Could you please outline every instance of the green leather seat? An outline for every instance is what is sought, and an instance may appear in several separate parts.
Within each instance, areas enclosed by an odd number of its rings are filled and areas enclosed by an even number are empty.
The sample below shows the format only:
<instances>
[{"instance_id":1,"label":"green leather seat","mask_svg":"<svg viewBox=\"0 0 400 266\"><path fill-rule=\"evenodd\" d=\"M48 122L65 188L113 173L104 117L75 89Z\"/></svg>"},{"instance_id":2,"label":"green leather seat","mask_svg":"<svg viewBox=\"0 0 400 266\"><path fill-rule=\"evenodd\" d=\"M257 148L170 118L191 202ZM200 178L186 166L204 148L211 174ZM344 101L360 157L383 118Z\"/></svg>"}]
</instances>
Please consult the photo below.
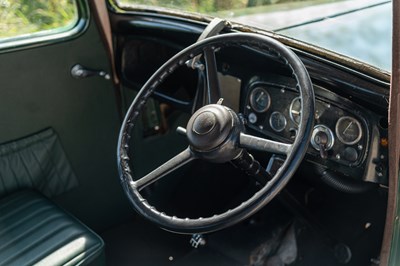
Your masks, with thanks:
<instances>
[{"instance_id":1,"label":"green leather seat","mask_svg":"<svg viewBox=\"0 0 400 266\"><path fill-rule=\"evenodd\" d=\"M13 194L0 200L0 265L85 265L89 264L96 265L103 264L104 258L104 243L101 238L79 221L65 212L35 191L25 190Z\"/></svg>"}]
</instances>

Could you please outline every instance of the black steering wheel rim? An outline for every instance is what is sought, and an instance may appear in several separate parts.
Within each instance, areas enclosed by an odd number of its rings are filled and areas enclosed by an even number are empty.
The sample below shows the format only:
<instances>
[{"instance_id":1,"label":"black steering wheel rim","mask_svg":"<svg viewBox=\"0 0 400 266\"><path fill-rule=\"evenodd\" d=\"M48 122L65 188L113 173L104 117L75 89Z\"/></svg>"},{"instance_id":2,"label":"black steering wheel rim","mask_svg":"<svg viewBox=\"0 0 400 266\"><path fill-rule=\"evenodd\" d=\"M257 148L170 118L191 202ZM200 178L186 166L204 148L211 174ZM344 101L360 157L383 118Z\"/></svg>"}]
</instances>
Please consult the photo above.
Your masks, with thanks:
<instances>
[{"instance_id":1,"label":"black steering wheel rim","mask_svg":"<svg viewBox=\"0 0 400 266\"><path fill-rule=\"evenodd\" d=\"M261 35L248 33L233 33L211 37L190 46L175 55L156 71L139 92L128 110L122 125L119 137L117 153L118 159L118 167L121 184L130 202L136 211L149 220L164 229L173 232L186 234L211 232L228 227L252 215L274 198L288 182L300 164L306 152L310 141L314 120L314 94L312 84L306 68L298 57L288 48L279 42L269 37ZM291 146L291 150L287 155L286 159L281 167L270 181L250 198L236 207L221 214L203 218L193 219L171 216L159 211L148 203L141 195L133 177L128 155L130 135L137 119L147 100L158 86L168 76L177 68L204 51L210 48L214 49L223 48L229 46L244 46L253 48L273 54L283 61L292 70L293 76L296 80L302 103L301 116L296 138Z\"/></svg>"}]
</instances>

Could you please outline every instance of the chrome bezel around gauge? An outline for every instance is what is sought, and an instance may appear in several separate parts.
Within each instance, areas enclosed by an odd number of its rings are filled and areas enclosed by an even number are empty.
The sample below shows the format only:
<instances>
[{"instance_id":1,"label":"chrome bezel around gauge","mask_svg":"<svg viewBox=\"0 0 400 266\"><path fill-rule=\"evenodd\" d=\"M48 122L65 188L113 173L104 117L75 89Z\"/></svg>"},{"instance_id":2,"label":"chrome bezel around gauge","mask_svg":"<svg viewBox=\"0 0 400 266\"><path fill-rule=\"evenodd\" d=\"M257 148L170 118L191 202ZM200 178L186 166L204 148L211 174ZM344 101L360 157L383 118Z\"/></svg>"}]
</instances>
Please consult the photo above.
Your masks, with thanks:
<instances>
[{"instance_id":1,"label":"chrome bezel around gauge","mask_svg":"<svg viewBox=\"0 0 400 266\"><path fill-rule=\"evenodd\" d=\"M335 126L335 132L338 139L343 143L347 145L353 145L360 141L363 135L363 130L361 124L356 118L349 116L344 116L340 118L339 118ZM348 119L358 127L359 133L355 140L351 141L347 141L343 138L342 134L343 133L339 131L340 123L347 119Z\"/></svg>"},{"instance_id":2,"label":"chrome bezel around gauge","mask_svg":"<svg viewBox=\"0 0 400 266\"><path fill-rule=\"evenodd\" d=\"M270 115L269 122L270 126L273 130L277 132L281 132L285 129L287 124L287 120L286 118L281 112L275 111ZM275 116L277 115L280 117L278 118L283 118L283 122L285 122L279 128L275 125L273 121L273 117Z\"/></svg>"},{"instance_id":3,"label":"chrome bezel around gauge","mask_svg":"<svg viewBox=\"0 0 400 266\"><path fill-rule=\"evenodd\" d=\"M300 100L301 100L301 98L300 97L297 97L293 99L290 105L289 110L289 116L292 122L296 125L300 124L294 119L292 111L294 103L298 100ZM301 111L299 111L299 115L301 116ZM301 101L300 102L301 105Z\"/></svg>"},{"instance_id":4,"label":"chrome bezel around gauge","mask_svg":"<svg viewBox=\"0 0 400 266\"><path fill-rule=\"evenodd\" d=\"M267 90L265 88L261 87L255 87L251 92L249 98L250 96L250 105L253 110L259 113L261 113L266 112L269 108L271 104L271 97ZM256 97L257 92L258 92L261 91L267 97L268 97L267 103L264 107L260 109L258 106Z\"/></svg>"},{"instance_id":5,"label":"chrome bezel around gauge","mask_svg":"<svg viewBox=\"0 0 400 266\"><path fill-rule=\"evenodd\" d=\"M324 125L320 124L319 124L315 126L314 127L311 138L311 143L314 149L316 149L318 152L320 149L319 145L315 142L315 137L317 133L322 131L323 132L327 134L328 138L328 144L326 148L326 150L330 150L333 146L335 142L335 138L333 133L331 130L331 129Z\"/></svg>"}]
</instances>

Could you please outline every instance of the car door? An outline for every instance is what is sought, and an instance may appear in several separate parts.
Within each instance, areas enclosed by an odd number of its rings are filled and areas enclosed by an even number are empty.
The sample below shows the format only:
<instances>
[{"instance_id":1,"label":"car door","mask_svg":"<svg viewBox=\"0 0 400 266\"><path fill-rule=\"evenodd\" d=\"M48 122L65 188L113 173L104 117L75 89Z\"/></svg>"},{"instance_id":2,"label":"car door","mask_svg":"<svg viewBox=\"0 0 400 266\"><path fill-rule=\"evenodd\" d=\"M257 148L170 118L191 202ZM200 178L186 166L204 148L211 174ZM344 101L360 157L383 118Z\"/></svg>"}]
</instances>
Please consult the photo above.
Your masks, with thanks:
<instances>
[{"instance_id":1,"label":"car door","mask_svg":"<svg viewBox=\"0 0 400 266\"><path fill-rule=\"evenodd\" d=\"M72 189L52 198L94 229L105 228L110 218L108 210L116 215L124 204L116 204L120 194L115 165L115 150L119 125L119 120L113 84L110 79L104 78L105 74L99 75L98 71L110 72L110 66L106 51L87 2L83 0L57 1L35 1L1 1L2 8L1 12L2 24L0 46L0 143L5 143L28 136L47 128L52 128L57 134L73 171L78 178L78 185ZM92 77L82 78L74 78L71 74L71 69L77 64L96 71ZM68 8L72 9L72 22L67 25L62 24L62 16L67 16ZM36 30L34 23L46 19L51 22ZM10 178L2 175L3 179ZM19 23L16 27L13 23Z\"/></svg>"}]
</instances>

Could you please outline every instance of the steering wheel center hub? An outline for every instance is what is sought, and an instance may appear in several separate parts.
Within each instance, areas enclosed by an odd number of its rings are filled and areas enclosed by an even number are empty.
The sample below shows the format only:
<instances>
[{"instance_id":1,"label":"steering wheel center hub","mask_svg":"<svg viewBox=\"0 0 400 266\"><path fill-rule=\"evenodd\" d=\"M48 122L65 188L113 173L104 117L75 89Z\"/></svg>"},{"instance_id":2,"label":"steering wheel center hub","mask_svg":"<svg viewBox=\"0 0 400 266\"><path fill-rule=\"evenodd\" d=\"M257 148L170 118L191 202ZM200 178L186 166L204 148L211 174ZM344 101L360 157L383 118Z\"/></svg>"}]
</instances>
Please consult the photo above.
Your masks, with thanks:
<instances>
[{"instance_id":1,"label":"steering wheel center hub","mask_svg":"<svg viewBox=\"0 0 400 266\"><path fill-rule=\"evenodd\" d=\"M209 151L221 145L229 136L234 126L232 114L227 107L216 104L211 104L201 108L192 115L187 125L187 137L192 147L199 151Z\"/></svg>"},{"instance_id":2,"label":"steering wheel center hub","mask_svg":"<svg viewBox=\"0 0 400 266\"><path fill-rule=\"evenodd\" d=\"M217 121L216 117L214 113L210 111L205 111L197 116L194 121L192 130L195 134L200 135L204 135L211 132L215 127L217 122Z\"/></svg>"}]
</instances>

